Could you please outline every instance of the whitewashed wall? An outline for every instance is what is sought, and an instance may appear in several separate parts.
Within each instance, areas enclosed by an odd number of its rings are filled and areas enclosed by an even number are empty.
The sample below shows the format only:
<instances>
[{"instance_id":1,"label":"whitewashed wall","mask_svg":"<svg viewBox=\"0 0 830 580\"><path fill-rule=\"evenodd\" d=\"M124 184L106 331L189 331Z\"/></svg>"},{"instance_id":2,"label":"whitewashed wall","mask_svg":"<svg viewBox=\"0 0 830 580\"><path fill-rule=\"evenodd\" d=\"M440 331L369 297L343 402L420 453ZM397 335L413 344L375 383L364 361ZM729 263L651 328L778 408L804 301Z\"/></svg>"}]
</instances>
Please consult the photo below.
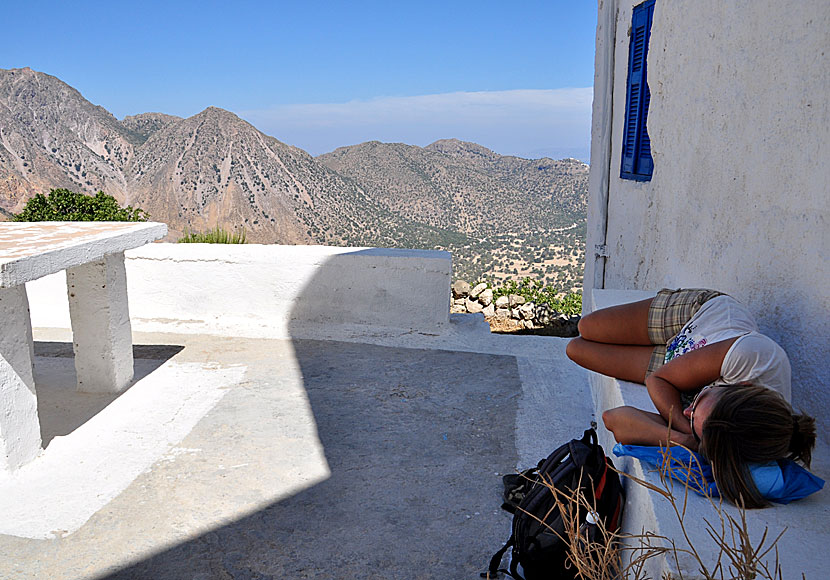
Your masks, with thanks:
<instances>
[{"instance_id":1,"label":"whitewashed wall","mask_svg":"<svg viewBox=\"0 0 830 580\"><path fill-rule=\"evenodd\" d=\"M448 324L451 269L450 253L439 251L309 246L179 244L151 244L126 253L127 280L132 328L137 331L198 333L255 337L294 337L308 325L369 326L380 332L387 330L437 332ZM69 320L64 273L59 273L27 284L33 327L69 328Z\"/></svg>"},{"instance_id":2,"label":"whitewashed wall","mask_svg":"<svg viewBox=\"0 0 830 580\"><path fill-rule=\"evenodd\" d=\"M663 287L712 287L728 292L751 307L763 331L783 344L793 362L794 404L816 414L826 427L830 410L830 276L827 269L830 161L830 4L825 0L805 0L796 6L776 0L656 0L648 60L648 80L652 96L648 122L655 168L651 182L636 182L619 179L631 15L635 2L628 0L600 0L589 209L588 257L594 254L595 244L607 244L604 277L601 260L587 260L585 288L656 289ZM607 232L603 211L608 197Z\"/></svg>"}]
</instances>

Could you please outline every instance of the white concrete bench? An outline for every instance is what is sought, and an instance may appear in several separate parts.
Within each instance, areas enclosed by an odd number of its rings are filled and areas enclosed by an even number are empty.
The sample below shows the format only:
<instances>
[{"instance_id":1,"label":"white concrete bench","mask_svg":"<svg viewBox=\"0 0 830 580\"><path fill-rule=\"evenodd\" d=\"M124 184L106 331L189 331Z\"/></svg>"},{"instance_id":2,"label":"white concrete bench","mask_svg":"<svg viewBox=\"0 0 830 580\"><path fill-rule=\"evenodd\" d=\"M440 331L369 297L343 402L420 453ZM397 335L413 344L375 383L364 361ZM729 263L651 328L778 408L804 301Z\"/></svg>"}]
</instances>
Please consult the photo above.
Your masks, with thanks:
<instances>
[{"instance_id":1,"label":"white concrete bench","mask_svg":"<svg viewBox=\"0 0 830 580\"><path fill-rule=\"evenodd\" d=\"M166 235L167 226L159 223L89 222L53 222L19 223L0 223L0 390L0 471L15 470L35 457L41 449L40 429L37 412L37 399L32 367L33 343L28 301L25 283L65 269L73 335L78 390L89 392L119 392L129 384L133 376L132 340L128 306L124 251L141 246Z\"/></svg>"},{"instance_id":2,"label":"white concrete bench","mask_svg":"<svg viewBox=\"0 0 830 580\"><path fill-rule=\"evenodd\" d=\"M824 578L829 560L825 550L830 541L830 529L827 525L830 502L826 488L808 498L793 503L747 512L747 521L751 536L757 545L765 529L769 529L768 542L784 529L789 528L777 545L784 578L800 578L803 571L807 578ZM627 495L623 524L624 532L635 533L650 530L674 539L680 548L685 548L682 531L670 504L657 495L630 481L624 481ZM653 411L653 406L644 385L622 381L591 372L589 378L597 417L601 417L603 410L626 404ZM717 551L706 530L705 518L714 523L719 521L715 512L707 500L690 492L685 525L690 538L706 563L711 566L716 559ZM639 460L628 457L621 458L613 456L614 437L599 421L599 440L619 469L659 486L659 476L648 467L644 468ZM616 290L593 290L590 300L592 310L644 299L654 296L656 292ZM814 453L812 472L827 480L830 469L826 444L820 438ZM656 558L651 563L649 573L655 578L662 578L664 572L677 578L678 564L671 558ZM679 558L679 569L685 579L700 578L695 562L687 554ZM722 507L726 513L737 516L738 511L729 504ZM675 488L682 502L682 484Z\"/></svg>"}]
</instances>

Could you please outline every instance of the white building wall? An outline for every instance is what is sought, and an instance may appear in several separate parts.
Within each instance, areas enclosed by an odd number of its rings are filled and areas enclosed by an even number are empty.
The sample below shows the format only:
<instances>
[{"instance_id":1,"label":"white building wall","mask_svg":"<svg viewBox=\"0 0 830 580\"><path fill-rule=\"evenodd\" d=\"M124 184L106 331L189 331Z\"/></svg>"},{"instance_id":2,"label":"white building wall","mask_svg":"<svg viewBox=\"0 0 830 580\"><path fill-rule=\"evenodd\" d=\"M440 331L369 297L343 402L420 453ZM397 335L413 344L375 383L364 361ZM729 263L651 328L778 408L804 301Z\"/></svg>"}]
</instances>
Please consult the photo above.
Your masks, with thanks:
<instances>
[{"instance_id":1,"label":"white building wall","mask_svg":"<svg viewBox=\"0 0 830 580\"><path fill-rule=\"evenodd\" d=\"M656 0L648 59L648 82L652 94L648 122L655 168L651 182L637 182L619 179L632 7L641 2L600 0L589 213L588 256L592 256L596 245L606 243L608 258L587 261L586 288L655 289L662 287L711 287L726 291L751 307L763 331L781 343L793 359L794 405L810 411L826 424L830 403L830 345L830 278L827 267L830 165L830 4L825 0L805 0L796 7L776 0ZM603 18L616 24L616 30L603 25Z\"/></svg>"}]
</instances>

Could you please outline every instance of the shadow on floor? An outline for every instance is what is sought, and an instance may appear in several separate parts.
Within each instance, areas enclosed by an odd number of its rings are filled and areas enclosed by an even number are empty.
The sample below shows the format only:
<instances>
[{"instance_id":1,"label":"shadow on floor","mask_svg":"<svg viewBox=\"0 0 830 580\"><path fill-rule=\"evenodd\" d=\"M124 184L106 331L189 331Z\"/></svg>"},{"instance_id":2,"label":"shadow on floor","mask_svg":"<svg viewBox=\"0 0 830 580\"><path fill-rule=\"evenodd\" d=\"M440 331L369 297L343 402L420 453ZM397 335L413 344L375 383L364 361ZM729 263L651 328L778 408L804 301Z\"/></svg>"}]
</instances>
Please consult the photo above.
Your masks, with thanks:
<instances>
[{"instance_id":1,"label":"shadow on floor","mask_svg":"<svg viewBox=\"0 0 830 580\"><path fill-rule=\"evenodd\" d=\"M67 435L91 419L123 393L79 393L75 391L76 379L72 342L34 341L34 366L42 444L45 449L54 437ZM134 345L135 374L131 386L154 371L184 349L182 345Z\"/></svg>"},{"instance_id":2,"label":"shadow on floor","mask_svg":"<svg viewBox=\"0 0 830 580\"><path fill-rule=\"evenodd\" d=\"M515 420L521 386L515 357L482 354L383 347L363 344L294 340L293 346L331 477L243 518L186 541L110 575L108 579L226 578L243 579L387 579L476 578L509 533L510 517L500 510L501 474L516 467ZM270 416L267 392L251 394L250 403L262 408L263 416ZM269 428L267 424L240 427L238 437L256 437ZM258 382L263 390L276 387Z\"/></svg>"}]
</instances>

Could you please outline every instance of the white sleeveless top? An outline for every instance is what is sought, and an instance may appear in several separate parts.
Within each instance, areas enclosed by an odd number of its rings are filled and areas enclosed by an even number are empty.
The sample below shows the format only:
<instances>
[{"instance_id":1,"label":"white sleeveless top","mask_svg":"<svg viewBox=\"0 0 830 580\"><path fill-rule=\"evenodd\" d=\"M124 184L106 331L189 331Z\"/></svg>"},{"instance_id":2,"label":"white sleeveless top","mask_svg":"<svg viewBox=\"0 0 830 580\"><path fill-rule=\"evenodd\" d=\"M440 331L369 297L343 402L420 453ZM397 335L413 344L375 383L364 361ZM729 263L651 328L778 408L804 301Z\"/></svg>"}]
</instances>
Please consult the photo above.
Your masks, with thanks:
<instances>
[{"instance_id":1,"label":"white sleeveless top","mask_svg":"<svg viewBox=\"0 0 830 580\"><path fill-rule=\"evenodd\" d=\"M754 319L748 309L730 296L722 295L707 301L667 346L665 362L706 345L737 337L725 356L721 368L721 377L713 384L722 385L746 383L761 385L777 391L789 402L791 398L791 367L786 353L775 341L760 333Z\"/></svg>"}]
</instances>

